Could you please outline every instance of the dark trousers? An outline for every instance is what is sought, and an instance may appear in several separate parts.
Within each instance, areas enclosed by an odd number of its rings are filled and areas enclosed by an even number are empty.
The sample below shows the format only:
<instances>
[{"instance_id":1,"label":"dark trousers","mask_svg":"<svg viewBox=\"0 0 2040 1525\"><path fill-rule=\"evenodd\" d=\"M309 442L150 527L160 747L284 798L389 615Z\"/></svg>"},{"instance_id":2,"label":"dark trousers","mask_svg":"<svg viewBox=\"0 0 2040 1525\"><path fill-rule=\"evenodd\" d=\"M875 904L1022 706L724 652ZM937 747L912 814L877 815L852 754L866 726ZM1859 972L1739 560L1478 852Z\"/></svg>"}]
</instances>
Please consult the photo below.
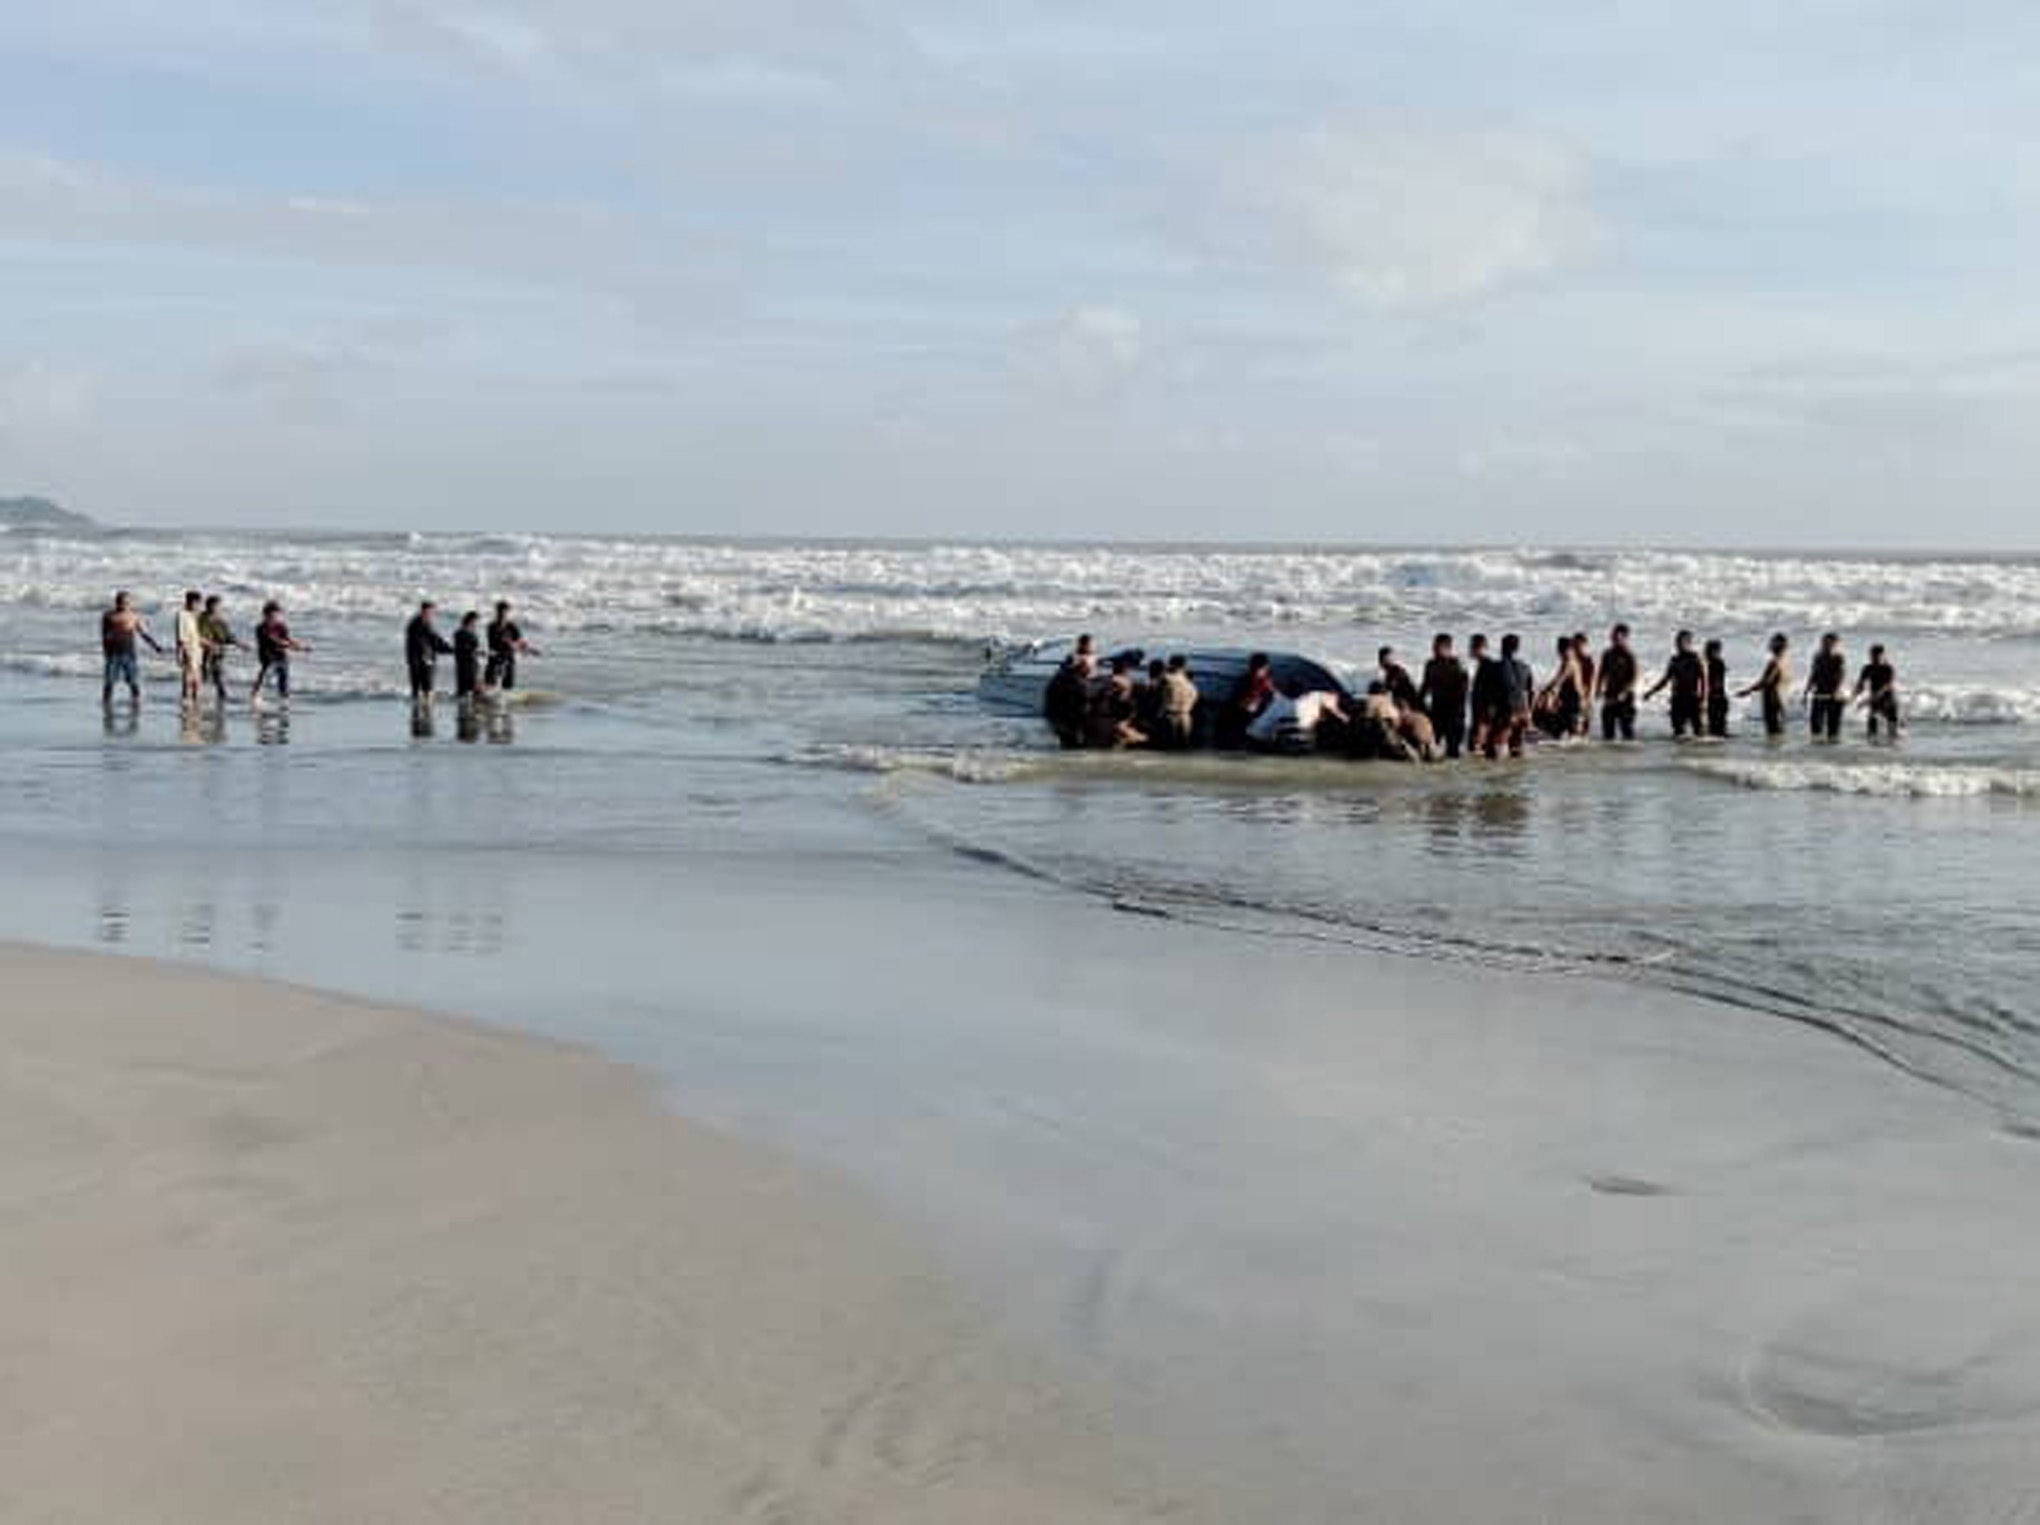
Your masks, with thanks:
<instances>
[{"instance_id":1,"label":"dark trousers","mask_svg":"<svg viewBox=\"0 0 2040 1525\"><path fill-rule=\"evenodd\" d=\"M1730 702L1726 696L1710 696L1707 708L1707 732L1711 737L1726 738L1729 733Z\"/></svg>"},{"instance_id":2,"label":"dark trousers","mask_svg":"<svg viewBox=\"0 0 2040 1525\"><path fill-rule=\"evenodd\" d=\"M1505 712L1492 719L1486 727L1484 752L1487 758L1494 760L1505 747L1510 757L1520 757L1523 753L1526 735L1529 725L1528 712Z\"/></svg>"},{"instance_id":3,"label":"dark trousers","mask_svg":"<svg viewBox=\"0 0 2040 1525\"><path fill-rule=\"evenodd\" d=\"M1465 720L1463 715L1445 715L1434 719L1433 724L1436 739L1443 748L1446 757L1455 759L1461 756L1465 741Z\"/></svg>"},{"instance_id":4,"label":"dark trousers","mask_svg":"<svg viewBox=\"0 0 2040 1525\"><path fill-rule=\"evenodd\" d=\"M1601 712L1603 740L1612 742L1618 738L1632 742L1635 738L1636 703L1633 698L1604 701Z\"/></svg>"},{"instance_id":5,"label":"dark trousers","mask_svg":"<svg viewBox=\"0 0 2040 1525\"><path fill-rule=\"evenodd\" d=\"M1697 695L1682 696L1675 694L1671 702L1670 717L1674 738L1683 738L1690 732L1695 738L1703 734L1700 700Z\"/></svg>"},{"instance_id":6,"label":"dark trousers","mask_svg":"<svg viewBox=\"0 0 2040 1525\"><path fill-rule=\"evenodd\" d=\"M1786 731L1786 709L1782 697L1775 692L1765 691L1762 695L1763 723L1767 736L1774 738L1785 736Z\"/></svg>"},{"instance_id":7,"label":"dark trousers","mask_svg":"<svg viewBox=\"0 0 2040 1525\"><path fill-rule=\"evenodd\" d=\"M409 664L409 680L411 693L414 698L430 697L434 686L435 668L433 663L413 661Z\"/></svg>"},{"instance_id":8,"label":"dark trousers","mask_svg":"<svg viewBox=\"0 0 2040 1525\"><path fill-rule=\"evenodd\" d=\"M1812 737L1816 739L1837 740L1840 734L1845 702L1839 696L1817 695L1812 700L1810 715Z\"/></svg>"}]
</instances>

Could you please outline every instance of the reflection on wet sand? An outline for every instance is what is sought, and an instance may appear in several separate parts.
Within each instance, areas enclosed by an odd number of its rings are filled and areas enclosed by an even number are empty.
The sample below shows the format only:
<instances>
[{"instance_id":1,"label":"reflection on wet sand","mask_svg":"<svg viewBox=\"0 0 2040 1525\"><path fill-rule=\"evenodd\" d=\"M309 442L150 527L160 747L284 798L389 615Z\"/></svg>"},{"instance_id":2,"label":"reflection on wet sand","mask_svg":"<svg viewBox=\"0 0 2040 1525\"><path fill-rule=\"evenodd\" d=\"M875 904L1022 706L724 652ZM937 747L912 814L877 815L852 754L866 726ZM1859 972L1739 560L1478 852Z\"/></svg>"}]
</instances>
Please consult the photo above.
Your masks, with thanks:
<instances>
[{"instance_id":1,"label":"reflection on wet sand","mask_svg":"<svg viewBox=\"0 0 2040 1525\"><path fill-rule=\"evenodd\" d=\"M500 954L506 946L506 918L500 909L437 911L415 907L398 907L394 920L397 946L405 952L436 953L490 957Z\"/></svg>"},{"instance_id":2,"label":"reflection on wet sand","mask_svg":"<svg viewBox=\"0 0 2040 1525\"><path fill-rule=\"evenodd\" d=\"M186 704L179 707L179 741L186 745L218 745L227 739L226 717L223 710L209 710L201 706Z\"/></svg>"}]
</instances>

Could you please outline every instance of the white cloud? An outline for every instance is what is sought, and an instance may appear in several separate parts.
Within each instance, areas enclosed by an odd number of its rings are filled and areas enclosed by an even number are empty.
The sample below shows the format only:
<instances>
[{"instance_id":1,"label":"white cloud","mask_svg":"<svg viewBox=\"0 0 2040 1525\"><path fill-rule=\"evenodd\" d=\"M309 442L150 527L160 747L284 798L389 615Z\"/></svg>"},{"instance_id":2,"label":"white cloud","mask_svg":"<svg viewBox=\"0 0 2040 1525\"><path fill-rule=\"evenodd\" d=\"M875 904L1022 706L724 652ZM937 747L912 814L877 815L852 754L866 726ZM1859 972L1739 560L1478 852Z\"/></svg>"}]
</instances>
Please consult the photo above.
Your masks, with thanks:
<instances>
[{"instance_id":1,"label":"white cloud","mask_svg":"<svg viewBox=\"0 0 2040 1525\"><path fill-rule=\"evenodd\" d=\"M91 411L97 391L96 379L84 370L33 359L10 366L0 366L0 435L28 435L70 428L86 420Z\"/></svg>"},{"instance_id":2,"label":"white cloud","mask_svg":"<svg viewBox=\"0 0 2040 1525\"><path fill-rule=\"evenodd\" d=\"M1216 253L1311 271L1368 304L1390 309L1435 307L1480 297L1511 283L1553 271L1591 247L1595 231L1583 158L1557 143L1527 134L1507 132L1440 133L1413 129L1322 126L1262 146L1231 163L1203 236Z\"/></svg>"},{"instance_id":3,"label":"white cloud","mask_svg":"<svg viewBox=\"0 0 2040 1525\"><path fill-rule=\"evenodd\" d=\"M1142 365L1147 353L1146 333L1139 315L1110 305L1083 305L1069 309L1051 321L1024 326L1014 337L1014 357L1020 373L1053 392L1093 400L1119 390Z\"/></svg>"},{"instance_id":4,"label":"white cloud","mask_svg":"<svg viewBox=\"0 0 2040 1525\"><path fill-rule=\"evenodd\" d=\"M267 194L124 174L92 164L0 148L0 225L15 242L194 248L233 256L293 259L329 264L443 269L647 299L703 287L722 299L741 268L726 237L654 226L589 202L337 198L302 194Z\"/></svg>"}]
</instances>

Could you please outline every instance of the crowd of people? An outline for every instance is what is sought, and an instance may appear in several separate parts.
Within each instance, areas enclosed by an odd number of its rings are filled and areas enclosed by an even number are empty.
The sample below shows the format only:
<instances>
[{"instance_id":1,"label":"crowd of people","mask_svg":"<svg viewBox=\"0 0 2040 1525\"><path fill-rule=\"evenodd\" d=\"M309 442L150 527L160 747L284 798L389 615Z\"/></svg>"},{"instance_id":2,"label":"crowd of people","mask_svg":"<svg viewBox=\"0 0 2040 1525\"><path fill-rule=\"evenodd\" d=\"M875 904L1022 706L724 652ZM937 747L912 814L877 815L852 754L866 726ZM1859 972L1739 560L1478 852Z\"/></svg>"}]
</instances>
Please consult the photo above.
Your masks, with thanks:
<instances>
[{"instance_id":1,"label":"crowd of people","mask_svg":"<svg viewBox=\"0 0 2040 1525\"><path fill-rule=\"evenodd\" d=\"M1311 747L1357 755L1410 759L1520 756L1531 737L1559 741L1590 738L1597 728L1603 741L1634 741L1640 706L1667 693L1671 734L1678 739L1727 738L1735 699L1757 698L1765 735L1782 738L1795 700L1804 705L1812 738L1835 742L1851 705L1866 710L1868 736L1897 738L1902 728L1896 670L1884 645L1872 645L1852 687L1841 637L1831 632L1821 637L1804 685L1795 689L1789 636L1771 636L1760 674L1741 689L1732 685L1723 643L1679 630L1663 670L1648 686L1627 624L1616 624L1598 655L1584 632L1557 637L1553 667L1540 683L1513 632L1492 648L1485 633L1472 635L1463 661L1451 634L1438 634L1419 676L1413 676L1392 647L1382 647L1363 695L1277 683L1270 657L1256 652L1225 694L1202 692L1183 655L1150 661L1129 652L1102 662L1092 637L1083 635L1047 685L1043 713L1065 748Z\"/></svg>"},{"instance_id":2,"label":"crowd of people","mask_svg":"<svg viewBox=\"0 0 2040 1525\"><path fill-rule=\"evenodd\" d=\"M133 705L141 701L140 648L174 658L179 675L181 704L195 709L209 690L222 710L229 701L227 670L229 653L246 647L226 618L220 596L186 591L177 612L173 648L165 650L126 591L118 591L99 623L103 661L102 705L112 707L117 689L124 686ZM515 689L519 658L539 653L525 638L508 601L496 601L493 620L483 628L479 611L466 611L449 641L436 626L436 603L427 599L405 626L404 648L409 690L414 704L429 705L436 690L438 657L453 657L456 696L464 703ZM291 695L291 658L312 648L292 636L280 601L266 601L252 633L256 672L248 692L250 706L259 706L268 687L287 705Z\"/></svg>"}]
</instances>

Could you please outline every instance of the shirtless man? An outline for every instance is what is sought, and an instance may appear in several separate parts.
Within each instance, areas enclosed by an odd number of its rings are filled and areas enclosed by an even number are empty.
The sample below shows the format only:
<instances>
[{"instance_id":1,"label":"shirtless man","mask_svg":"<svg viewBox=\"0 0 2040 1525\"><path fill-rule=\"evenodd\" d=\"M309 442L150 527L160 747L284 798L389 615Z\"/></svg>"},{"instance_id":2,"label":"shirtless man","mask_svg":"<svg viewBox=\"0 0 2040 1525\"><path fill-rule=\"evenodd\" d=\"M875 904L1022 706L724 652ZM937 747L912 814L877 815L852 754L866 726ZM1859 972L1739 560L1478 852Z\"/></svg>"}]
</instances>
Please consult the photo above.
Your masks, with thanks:
<instances>
[{"instance_id":1,"label":"shirtless man","mask_svg":"<svg viewBox=\"0 0 2040 1525\"><path fill-rule=\"evenodd\" d=\"M136 645L138 640L160 655L163 649L148 631L141 615L132 608L130 594L124 590L115 593L113 607L103 613L101 621L102 648L104 660L102 696L102 706L111 706L115 683L122 680L128 688L132 703L138 706L141 700Z\"/></svg>"},{"instance_id":2,"label":"shirtless man","mask_svg":"<svg viewBox=\"0 0 2040 1525\"><path fill-rule=\"evenodd\" d=\"M1737 697L1762 696L1763 723L1767 737L1775 740L1785 735L1786 695L1790 687L1791 679L1788 657L1789 639L1784 633L1775 633L1768 643L1769 657L1757 681L1737 693Z\"/></svg>"}]
</instances>

